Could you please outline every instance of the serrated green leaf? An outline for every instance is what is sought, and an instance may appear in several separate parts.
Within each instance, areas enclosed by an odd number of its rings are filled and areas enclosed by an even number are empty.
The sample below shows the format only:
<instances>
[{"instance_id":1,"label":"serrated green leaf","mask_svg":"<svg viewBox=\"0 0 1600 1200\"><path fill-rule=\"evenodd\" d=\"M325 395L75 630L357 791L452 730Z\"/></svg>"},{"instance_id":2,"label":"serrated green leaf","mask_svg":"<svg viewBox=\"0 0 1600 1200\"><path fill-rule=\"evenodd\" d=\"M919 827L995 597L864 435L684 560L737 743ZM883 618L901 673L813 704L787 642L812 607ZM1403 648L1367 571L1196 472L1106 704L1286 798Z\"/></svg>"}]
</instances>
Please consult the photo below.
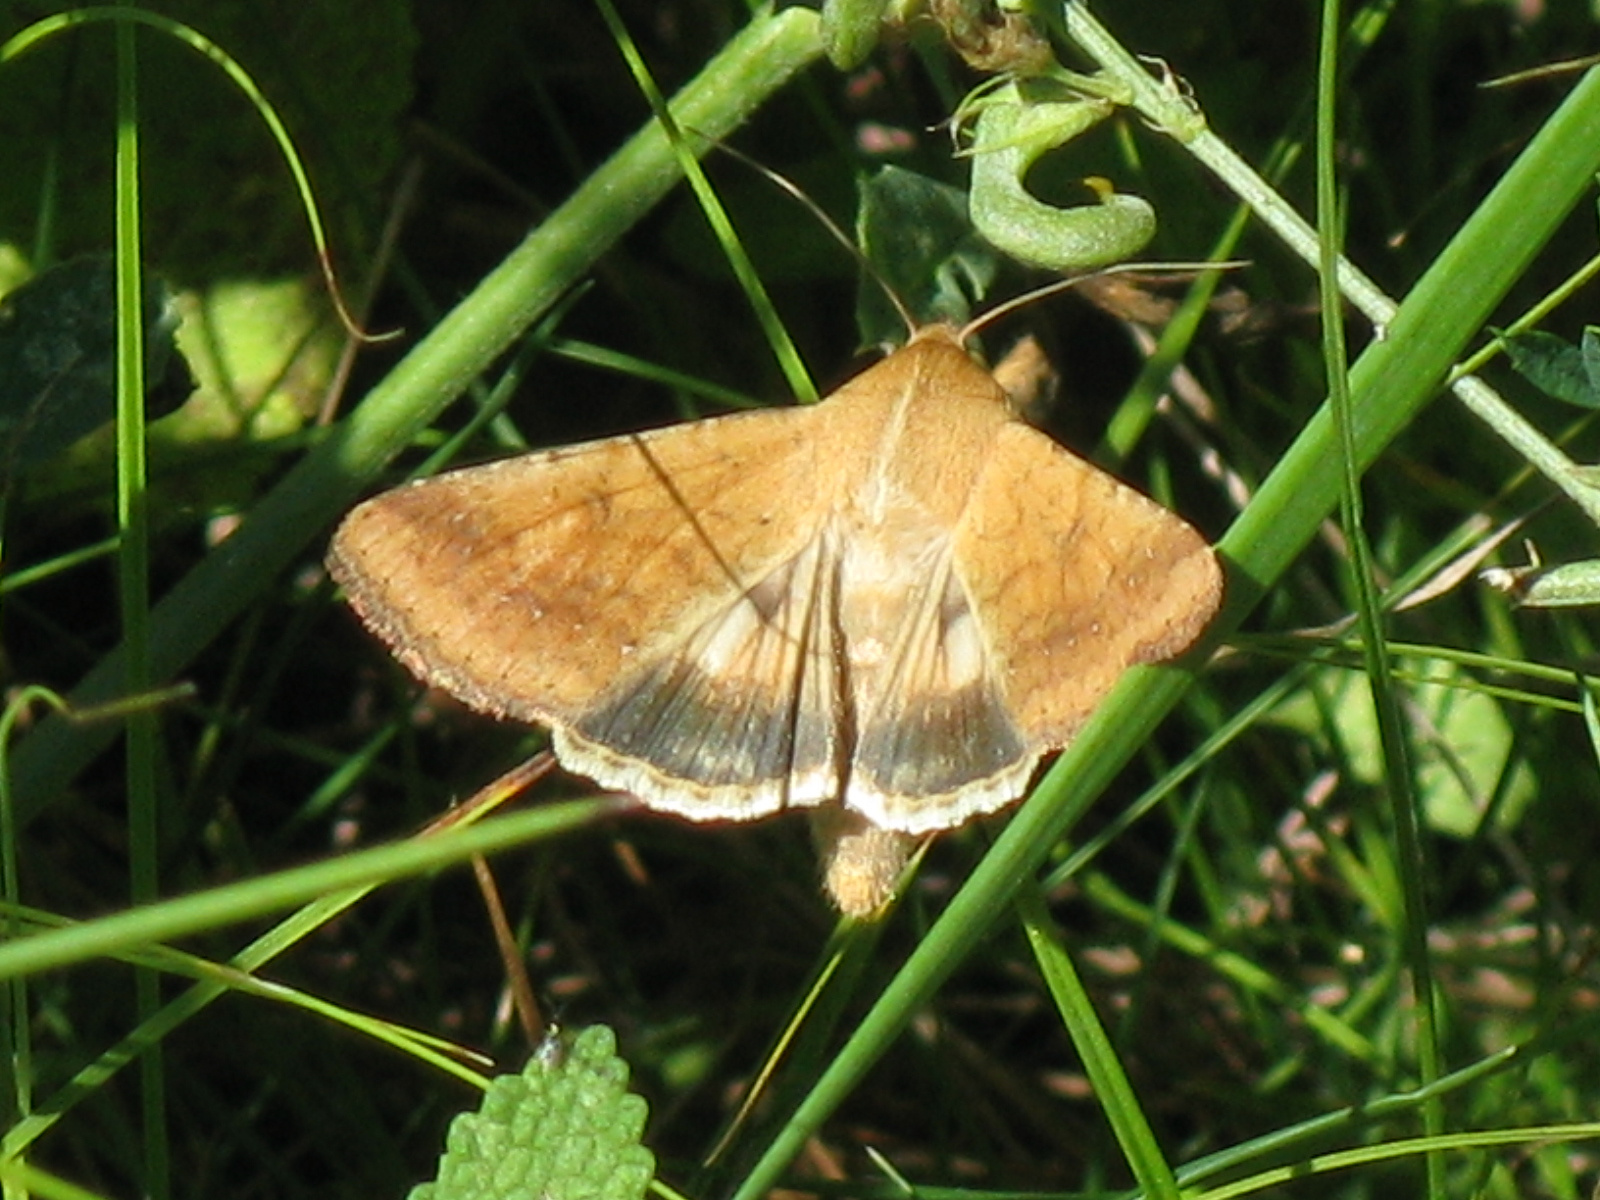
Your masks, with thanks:
<instances>
[{"instance_id":1,"label":"serrated green leaf","mask_svg":"<svg viewBox=\"0 0 1600 1200\"><path fill-rule=\"evenodd\" d=\"M413 1188L409 1200L640 1200L654 1175L654 1156L640 1141L648 1111L643 1099L626 1091L629 1073L626 1063L616 1056L614 1034L604 1025L583 1029L573 1039L540 1047L520 1074L495 1078L478 1111L459 1115L451 1124L436 1181Z\"/></svg>"}]
</instances>

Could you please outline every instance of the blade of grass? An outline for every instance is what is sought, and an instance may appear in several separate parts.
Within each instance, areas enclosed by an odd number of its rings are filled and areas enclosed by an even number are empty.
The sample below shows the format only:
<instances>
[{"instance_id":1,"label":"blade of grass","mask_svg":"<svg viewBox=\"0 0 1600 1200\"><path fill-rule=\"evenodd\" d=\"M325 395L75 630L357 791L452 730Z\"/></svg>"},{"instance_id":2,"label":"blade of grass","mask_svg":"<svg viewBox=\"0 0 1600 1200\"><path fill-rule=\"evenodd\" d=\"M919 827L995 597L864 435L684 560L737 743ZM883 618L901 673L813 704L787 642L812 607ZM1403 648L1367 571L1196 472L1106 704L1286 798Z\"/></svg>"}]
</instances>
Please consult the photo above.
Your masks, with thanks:
<instances>
[{"instance_id":1,"label":"blade of grass","mask_svg":"<svg viewBox=\"0 0 1600 1200\"><path fill-rule=\"evenodd\" d=\"M1021 922L1043 977L1087 1073L1096 1098L1111 1125L1125 1157L1145 1195L1160 1200L1178 1200L1180 1190L1171 1166L1167 1161L1110 1040L1037 887L1024 887L1018 891L1016 903Z\"/></svg>"},{"instance_id":2,"label":"blade of grass","mask_svg":"<svg viewBox=\"0 0 1600 1200\"><path fill-rule=\"evenodd\" d=\"M60 967L151 942L169 941L226 924L251 919L345 889L429 871L469 857L556 834L590 821L604 803L580 801L542 807L424 838L415 838L131 909L65 929L37 934L0 946L0 980Z\"/></svg>"},{"instance_id":3,"label":"blade of grass","mask_svg":"<svg viewBox=\"0 0 1600 1200\"><path fill-rule=\"evenodd\" d=\"M1319 293L1325 370L1333 418L1338 434L1341 519L1352 553L1349 565L1361 635L1366 673L1377 720L1385 783L1401 863L1400 877L1405 904L1404 937L1415 1003L1417 1070L1424 1086L1437 1081L1440 1071L1437 1019L1434 1004L1434 977L1427 945L1429 921L1420 881L1426 876L1418 812L1420 803L1387 647L1387 636L1365 526L1358 454L1349 394L1343 305L1337 281L1342 225L1336 168L1338 55L1341 33L1340 5L1337 0L1323 0L1319 55L1316 143L1316 193L1319 254ZM1445 1194L1443 1163L1438 1153L1425 1155L1428 1195L1437 1199ZM1424 1130L1432 1136L1443 1132L1443 1105L1436 1099L1423 1105Z\"/></svg>"},{"instance_id":4,"label":"blade of grass","mask_svg":"<svg viewBox=\"0 0 1600 1200\"><path fill-rule=\"evenodd\" d=\"M356 1011L280 981L264 979L229 963L217 963L164 944L140 944L115 957L117 961L136 964L162 974L196 981L215 987L219 993L232 992L308 1010L361 1034L392 1045L483 1091L489 1084L488 1076L468 1065L458 1047L448 1039ZM20 907L7 915L12 920L37 932L71 927L74 923L55 914ZM158 1044L165 1032L146 1021L138 1029L145 1035L138 1041L143 1052Z\"/></svg>"},{"instance_id":5,"label":"blade of grass","mask_svg":"<svg viewBox=\"0 0 1600 1200\"><path fill-rule=\"evenodd\" d=\"M680 167L772 347L793 393L803 404L817 401L817 392L795 346L726 209L700 165L697 155L674 116L611 0L596 0L600 13L624 57L635 80L672 145Z\"/></svg>"},{"instance_id":6,"label":"blade of grass","mask_svg":"<svg viewBox=\"0 0 1600 1200\"><path fill-rule=\"evenodd\" d=\"M124 646L123 685L126 694L139 695L149 689L149 539L139 155L139 82L135 26L119 21L115 27L117 97L114 201L115 215L117 396L116 421L118 572ZM131 897L134 906L153 903L159 894L159 808L156 785L157 712L144 707L126 716L126 775ZM162 1200L171 1195L170 1149L167 1134L165 1061L158 1044L143 1057L140 1064L141 1184L146 1195ZM160 973L143 965L133 971L138 1018L147 1020L160 1007Z\"/></svg>"},{"instance_id":7,"label":"blade of grass","mask_svg":"<svg viewBox=\"0 0 1600 1200\"><path fill-rule=\"evenodd\" d=\"M1540 1143L1590 1140L1600 1134L1600 1123L1568 1124L1469 1132L1391 1141L1368 1147L1317 1155L1197 1194L1203 1200L1224 1200L1261 1193L1312 1176L1380 1162L1391 1162L1414 1156L1435 1157L1446 1151Z\"/></svg>"}]
</instances>

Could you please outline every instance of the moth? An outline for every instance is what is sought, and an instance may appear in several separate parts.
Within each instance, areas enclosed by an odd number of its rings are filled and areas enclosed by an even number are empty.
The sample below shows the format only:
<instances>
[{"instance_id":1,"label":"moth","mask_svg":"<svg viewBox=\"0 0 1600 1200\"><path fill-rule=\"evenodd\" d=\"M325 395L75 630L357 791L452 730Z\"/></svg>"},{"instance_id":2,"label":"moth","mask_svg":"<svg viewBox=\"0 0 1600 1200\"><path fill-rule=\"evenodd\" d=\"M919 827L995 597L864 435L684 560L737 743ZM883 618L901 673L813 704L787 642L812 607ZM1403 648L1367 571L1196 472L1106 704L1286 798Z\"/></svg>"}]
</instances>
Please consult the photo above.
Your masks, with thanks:
<instances>
[{"instance_id":1,"label":"moth","mask_svg":"<svg viewBox=\"0 0 1600 1200\"><path fill-rule=\"evenodd\" d=\"M327 563L359 615L418 677L495 716L545 725L563 767L656 808L697 821L758 819L791 808L813 810L830 856L826 884L844 911L865 915L886 903L911 840L1001 808L1022 794L1041 757L1064 746L1128 667L1178 655L1195 641L1221 603L1223 573L1206 539L1180 518L1017 418L995 378L968 354L955 327L935 324L817 404L728 415L469 467L390 491L355 507L335 533Z\"/></svg>"}]
</instances>

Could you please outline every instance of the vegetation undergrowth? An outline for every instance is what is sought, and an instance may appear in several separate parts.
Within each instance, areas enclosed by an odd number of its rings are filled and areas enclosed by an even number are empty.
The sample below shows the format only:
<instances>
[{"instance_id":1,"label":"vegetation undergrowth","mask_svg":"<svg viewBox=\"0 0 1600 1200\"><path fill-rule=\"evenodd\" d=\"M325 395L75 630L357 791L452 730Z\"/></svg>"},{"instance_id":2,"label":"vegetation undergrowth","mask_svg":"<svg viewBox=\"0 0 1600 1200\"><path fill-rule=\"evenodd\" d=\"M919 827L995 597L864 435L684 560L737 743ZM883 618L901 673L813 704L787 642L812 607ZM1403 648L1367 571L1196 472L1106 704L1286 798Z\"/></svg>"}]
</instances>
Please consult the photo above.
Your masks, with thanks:
<instances>
[{"instance_id":1,"label":"vegetation undergrowth","mask_svg":"<svg viewBox=\"0 0 1600 1200\"><path fill-rule=\"evenodd\" d=\"M1580 1197L1597 1182L1596 890L1584 865L1600 829L1590 621L1599 355L1591 332L1600 82L1577 58L1593 25L1576 7L1497 3L1314 8L1141 0L1033 9L1048 44L954 0L885 33L897 6L859 2L773 12L720 1L306 4L268 23L248 4L173 0L136 28L96 9L40 30L30 5L0 5L0 412L6 713L0 723L0 951L6 1063L0 1181L8 1195L397 1195L435 1178L448 1122L529 1061L530 1094L582 1088L568 1045L649 1121L612 1176L692 1197L800 1194ZM780 172L845 229L924 320L1058 279L964 209L972 146L1000 104L1047 102L999 68L1040 65L1041 45L1064 66L1047 100L1084 127L1025 176L1041 207L1091 213L1142 196L1157 223L1139 259L1183 268L1108 275L1028 307L982 335L992 361L1030 331L1053 360L1060 395L1031 417L1215 538L1229 574L1226 608L1202 651L1121 686L1020 808L936 838L885 921L838 926L799 818L707 827L627 809L557 771L481 822L440 817L546 744L543 731L488 720L414 684L343 609L320 564L330 528L356 498L421 472L791 397L847 379L890 324L879 294L811 213L743 160ZM469 858L491 864L517 961L553 1034L523 1027ZM337 316L305 218L317 210L354 331ZM252 100L259 96L305 166L305 191ZM30 375L16 331L59 355ZM651 89L675 101L673 128L652 124Z\"/></svg>"}]
</instances>

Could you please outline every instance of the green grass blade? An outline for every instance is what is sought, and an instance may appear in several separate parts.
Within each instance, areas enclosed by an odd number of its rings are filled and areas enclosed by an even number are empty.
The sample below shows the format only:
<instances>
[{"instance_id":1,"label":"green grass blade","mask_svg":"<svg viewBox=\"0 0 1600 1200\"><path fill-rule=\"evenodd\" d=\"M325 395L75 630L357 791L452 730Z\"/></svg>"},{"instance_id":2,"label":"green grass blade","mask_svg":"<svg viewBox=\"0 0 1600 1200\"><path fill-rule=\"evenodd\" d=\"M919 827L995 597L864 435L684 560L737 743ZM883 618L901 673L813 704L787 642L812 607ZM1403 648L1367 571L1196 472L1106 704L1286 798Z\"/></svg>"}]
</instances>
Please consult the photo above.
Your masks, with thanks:
<instances>
[{"instance_id":1,"label":"green grass blade","mask_svg":"<svg viewBox=\"0 0 1600 1200\"><path fill-rule=\"evenodd\" d=\"M117 366L116 401L118 560L124 658L123 685L127 694L142 694L150 687L149 632L150 540L146 438L138 67L135 26L119 21L115 30L117 93L115 172L115 228L117 311ZM131 897L135 905L152 903L160 893L157 776L158 733L156 709L140 709L126 716L126 769ZM160 1046L153 1046L139 1063L143 1191L158 1200L171 1196L165 1060ZM160 973L144 966L134 970L136 1012L146 1020L160 1007Z\"/></svg>"},{"instance_id":2,"label":"green grass blade","mask_svg":"<svg viewBox=\"0 0 1600 1200\"><path fill-rule=\"evenodd\" d=\"M1335 0L1324 0L1320 50L1316 147L1319 282L1324 360L1331 409L1338 437L1342 523L1351 548L1349 574L1363 646L1365 667L1377 719L1389 805L1398 849L1404 902L1405 946L1411 972L1416 1018L1417 1069L1423 1085L1434 1083L1441 1074L1439 1036L1427 942L1429 916L1421 884L1426 869L1421 842L1420 802L1387 647L1387 635L1366 527L1353 416L1349 396L1342 299L1337 284L1343 222L1336 169L1338 54L1341 38L1340 4ZM1425 1158L1428 1194L1438 1199L1444 1191L1443 1163L1432 1153ZM1422 1106L1426 1131L1435 1135L1443 1130L1443 1107L1435 1100Z\"/></svg>"},{"instance_id":3,"label":"green grass blade","mask_svg":"<svg viewBox=\"0 0 1600 1200\"><path fill-rule=\"evenodd\" d=\"M1018 893L1017 906L1030 947L1094 1089L1095 1096L1112 1127L1126 1159L1145 1194L1158 1200L1178 1200L1180 1191L1171 1166L1166 1159L1121 1062L1092 1003L1063 940L1036 888L1021 888Z\"/></svg>"},{"instance_id":4,"label":"green grass blade","mask_svg":"<svg viewBox=\"0 0 1600 1200\"><path fill-rule=\"evenodd\" d=\"M593 802L573 802L542 807L425 838L407 840L137 908L69 928L43 933L0 945L0 979L41 972L152 942L169 941L220 925L255 918L344 889L428 871L472 856L564 832L591 820L600 806Z\"/></svg>"}]
</instances>

